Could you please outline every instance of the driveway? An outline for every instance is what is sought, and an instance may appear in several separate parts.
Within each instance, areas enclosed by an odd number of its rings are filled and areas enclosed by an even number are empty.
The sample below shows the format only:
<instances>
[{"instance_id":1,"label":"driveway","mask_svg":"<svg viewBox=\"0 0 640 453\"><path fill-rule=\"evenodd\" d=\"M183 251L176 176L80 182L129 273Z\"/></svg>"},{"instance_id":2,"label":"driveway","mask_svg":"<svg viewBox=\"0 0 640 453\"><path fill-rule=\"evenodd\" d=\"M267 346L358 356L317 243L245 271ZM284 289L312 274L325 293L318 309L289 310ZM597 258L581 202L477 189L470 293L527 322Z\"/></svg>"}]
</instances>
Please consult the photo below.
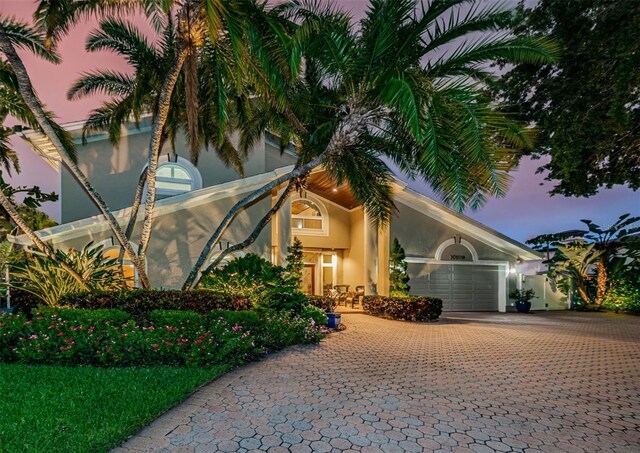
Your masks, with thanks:
<instances>
[{"instance_id":1,"label":"driveway","mask_svg":"<svg viewBox=\"0 0 640 453\"><path fill-rule=\"evenodd\" d=\"M119 451L245 451L296 452L358 451L367 452L422 451L631 452L640 452L640 318L620 315L563 312L522 315L490 313L449 314L437 324L421 324L384 320L358 313L342 315L348 330L331 335L318 346L293 348L234 371L205 387L129 440Z\"/></svg>"}]
</instances>

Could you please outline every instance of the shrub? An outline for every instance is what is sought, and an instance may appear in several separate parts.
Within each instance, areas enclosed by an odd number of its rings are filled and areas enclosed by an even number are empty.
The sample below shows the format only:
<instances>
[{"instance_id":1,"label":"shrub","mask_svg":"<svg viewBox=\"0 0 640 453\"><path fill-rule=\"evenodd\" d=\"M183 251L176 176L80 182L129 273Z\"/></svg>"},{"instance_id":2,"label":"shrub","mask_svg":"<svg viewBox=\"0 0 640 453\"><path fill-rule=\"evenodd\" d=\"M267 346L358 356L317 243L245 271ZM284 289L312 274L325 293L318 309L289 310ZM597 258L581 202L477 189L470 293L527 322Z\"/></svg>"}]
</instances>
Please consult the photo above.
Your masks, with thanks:
<instances>
[{"instance_id":1,"label":"shrub","mask_svg":"<svg viewBox=\"0 0 640 453\"><path fill-rule=\"evenodd\" d=\"M611 289L606 295L603 300L602 307L617 312L627 312L627 313L640 315L640 286L636 283L635 279L628 278L624 279L620 279L613 285Z\"/></svg>"},{"instance_id":2,"label":"shrub","mask_svg":"<svg viewBox=\"0 0 640 453\"><path fill-rule=\"evenodd\" d=\"M110 292L100 292L69 294L62 298L60 302L61 305L76 308L92 309L109 308L117 308L128 312L139 322L146 321L153 310L190 310L202 314L217 310L246 310L253 307L249 299L225 295L208 290L192 290L188 291L170 290L152 290L136 289Z\"/></svg>"},{"instance_id":3,"label":"shrub","mask_svg":"<svg viewBox=\"0 0 640 453\"><path fill-rule=\"evenodd\" d=\"M300 312L307 303L307 297L303 294L299 292L275 291L266 294L258 304L258 306L268 309L271 309L277 311L288 311L297 314Z\"/></svg>"},{"instance_id":4,"label":"shrub","mask_svg":"<svg viewBox=\"0 0 640 453\"><path fill-rule=\"evenodd\" d=\"M284 275L284 268L274 265L265 259L255 254L248 254L231 261L221 268L215 269L207 275L203 276L200 282L201 287L212 290L221 294L238 296L251 299L254 303L258 303L265 295L272 291L281 289L287 284Z\"/></svg>"},{"instance_id":5,"label":"shrub","mask_svg":"<svg viewBox=\"0 0 640 453\"><path fill-rule=\"evenodd\" d=\"M325 310L309 304L304 306L300 312L300 317L307 319L312 319L316 325L320 326L322 325L326 325L328 320Z\"/></svg>"},{"instance_id":6,"label":"shrub","mask_svg":"<svg viewBox=\"0 0 640 453\"><path fill-rule=\"evenodd\" d=\"M438 319L442 312L442 299L423 296L394 297L374 296L365 296L363 302L363 309L368 313L377 316L394 319L416 321L434 321Z\"/></svg>"},{"instance_id":7,"label":"shrub","mask_svg":"<svg viewBox=\"0 0 640 453\"><path fill-rule=\"evenodd\" d=\"M331 298L324 296L307 296L308 302L311 305L321 309L327 312L331 312L334 304Z\"/></svg>"},{"instance_id":8,"label":"shrub","mask_svg":"<svg viewBox=\"0 0 640 453\"><path fill-rule=\"evenodd\" d=\"M239 365L265 352L277 350L292 344L318 342L323 335L311 320L266 310L260 316L252 312L217 311L204 315L191 311L174 311L152 310L146 324L137 324L128 312L117 310L46 309L35 311L32 321L21 315L0 314L0 360L4 362L17 361L30 364L117 366L184 366Z\"/></svg>"},{"instance_id":9,"label":"shrub","mask_svg":"<svg viewBox=\"0 0 640 453\"><path fill-rule=\"evenodd\" d=\"M27 260L11 267L11 286L31 294L48 306L57 306L63 296L83 290L82 285L57 263L48 257L33 255ZM56 251L59 257L80 274L85 285L91 290L111 290L124 287L125 281L116 259L105 259L102 252L103 246L93 248L89 245L79 251L71 250L66 253L60 250Z\"/></svg>"},{"instance_id":10,"label":"shrub","mask_svg":"<svg viewBox=\"0 0 640 453\"><path fill-rule=\"evenodd\" d=\"M260 346L264 348L266 352L276 351L291 345L297 344L318 343L322 337L322 334L316 325L316 323L309 319L304 319L298 316L289 317L285 314L272 311L264 310L261 314L261 322L259 328L256 332L256 340Z\"/></svg>"}]
</instances>

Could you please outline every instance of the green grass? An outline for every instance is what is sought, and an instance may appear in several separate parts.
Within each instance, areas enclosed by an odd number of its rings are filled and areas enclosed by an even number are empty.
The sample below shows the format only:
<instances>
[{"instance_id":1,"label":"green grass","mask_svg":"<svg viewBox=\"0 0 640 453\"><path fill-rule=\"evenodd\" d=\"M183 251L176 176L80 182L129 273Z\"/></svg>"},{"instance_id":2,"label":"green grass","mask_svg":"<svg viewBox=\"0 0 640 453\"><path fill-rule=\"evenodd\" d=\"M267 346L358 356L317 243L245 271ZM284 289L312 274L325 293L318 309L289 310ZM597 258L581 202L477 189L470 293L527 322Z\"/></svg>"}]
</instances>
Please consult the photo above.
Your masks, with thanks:
<instances>
[{"instance_id":1,"label":"green grass","mask_svg":"<svg viewBox=\"0 0 640 453\"><path fill-rule=\"evenodd\" d=\"M181 401L201 385L223 374L228 368L224 366L212 368L129 368L109 369L85 367L30 366L9 364L0 364L0 452L91 452L106 451L114 447L175 404Z\"/></svg>"}]
</instances>

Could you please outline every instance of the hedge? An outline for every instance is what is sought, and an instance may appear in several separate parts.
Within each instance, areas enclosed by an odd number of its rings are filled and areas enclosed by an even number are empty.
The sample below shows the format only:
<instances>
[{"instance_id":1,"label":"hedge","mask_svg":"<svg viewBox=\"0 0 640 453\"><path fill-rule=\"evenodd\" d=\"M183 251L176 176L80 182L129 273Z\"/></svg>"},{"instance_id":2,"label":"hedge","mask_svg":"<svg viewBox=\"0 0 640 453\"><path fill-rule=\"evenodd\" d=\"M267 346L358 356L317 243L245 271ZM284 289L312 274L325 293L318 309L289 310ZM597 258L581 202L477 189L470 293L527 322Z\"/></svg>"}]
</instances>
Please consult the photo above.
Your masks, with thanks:
<instances>
[{"instance_id":1,"label":"hedge","mask_svg":"<svg viewBox=\"0 0 640 453\"><path fill-rule=\"evenodd\" d=\"M325 312L329 312L335 304L329 297L325 296L320 296L310 295L312 296L307 296L308 302L311 305L321 309L325 311Z\"/></svg>"},{"instance_id":2,"label":"hedge","mask_svg":"<svg viewBox=\"0 0 640 453\"><path fill-rule=\"evenodd\" d=\"M83 309L119 309L130 313L135 320L140 321L148 319L150 314L153 310L190 310L202 314L217 310L239 311L254 308L248 298L235 297L221 294L208 290L190 290L186 291L174 290L162 290L128 289L128 290L109 292L85 292L66 295L60 301L60 306Z\"/></svg>"},{"instance_id":3,"label":"hedge","mask_svg":"<svg viewBox=\"0 0 640 453\"><path fill-rule=\"evenodd\" d=\"M153 310L149 314L149 320L143 324L136 323L131 314L121 310L45 309L34 312L31 320L20 314L0 314L0 361L33 364L112 366L182 366L239 365L262 354L300 343L315 343L323 337L313 320L265 311L258 314L248 311L218 311L205 315L190 311Z\"/></svg>"},{"instance_id":4,"label":"hedge","mask_svg":"<svg viewBox=\"0 0 640 453\"><path fill-rule=\"evenodd\" d=\"M436 321L440 316L442 312L442 300L437 298L422 296L394 297L373 296L365 296L363 302L363 310L371 315L400 320L421 321Z\"/></svg>"}]
</instances>

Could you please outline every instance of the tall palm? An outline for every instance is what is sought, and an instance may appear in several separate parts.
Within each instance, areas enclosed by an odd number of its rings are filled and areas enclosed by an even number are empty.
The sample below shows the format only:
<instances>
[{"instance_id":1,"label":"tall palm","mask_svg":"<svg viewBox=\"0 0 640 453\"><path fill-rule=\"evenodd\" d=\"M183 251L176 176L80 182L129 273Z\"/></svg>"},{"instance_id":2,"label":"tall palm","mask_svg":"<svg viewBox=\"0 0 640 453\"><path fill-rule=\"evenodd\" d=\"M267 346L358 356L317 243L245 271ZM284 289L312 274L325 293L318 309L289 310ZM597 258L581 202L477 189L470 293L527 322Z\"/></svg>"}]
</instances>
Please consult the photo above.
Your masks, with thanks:
<instances>
[{"instance_id":1,"label":"tall palm","mask_svg":"<svg viewBox=\"0 0 640 453\"><path fill-rule=\"evenodd\" d=\"M18 79L8 62L0 58L0 164L1 172L9 174L20 171L19 161L17 155L11 146L9 139L14 132L14 128L3 126L7 117L11 116L35 129L42 130L35 116L30 110L20 94ZM39 199L45 200L52 199L51 195L42 194L37 187L28 189L22 188L15 189L10 187L4 182L4 178L0 174L0 209L11 221L18 228L31 239L37 249L55 262L82 286L86 288L86 284L78 272L70 266L60 254L55 252L49 245L43 242L21 215L12 199L14 194L20 191L26 191L29 198L33 195L34 204ZM18 45L27 47L51 61L57 61L58 57L56 53L45 48L43 40L29 29L26 25L15 21L0 23L0 30ZM58 125L53 120L53 115L45 110L44 115L49 125L59 136L61 141L68 149L71 156L76 156L73 152L73 142L70 136Z\"/></svg>"},{"instance_id":2,"label":"tall palm","mask_svg":"<svg viewBox=\"0 0 640 453\"><path fill-rule=\"evenodd\" d=\"M143 114L150 113L153 117L157 114L158 98L164 76L175 54L175 31L170 14L163 27L161 38L156 45L152 45L142 33L127 21L119 19L108 19L101 22L98 29L87 38L86 49L90 52L107 50L122 55L134 70L133 75L107 70L97 70L85 73L72 85L67 94L69 99L77 99L97 93L107 94L112 98L91 112L83 127L83 137L96 131L107 131L109 138L114 145L118 145L122 126L132 120L138 124ZM161 137L160 150L166 141L170 142L175 152L175 140L180 131L185 132L189 141L198 145L191 148L191 161L197 165L201 142L213 148L225 165L233 167L239 174L243 174L243 161L252 143L248 143L241 149L236 149L230 137L235 111L246 111L251 109L250 98L246 92L238 92L229 40L222 36L214 45L208 38L198 50L198 73L204 75L199 77L198 98L198 130L195 137L189 133L188 104L185 83L178 83L172 95L171 107ZM130 239L143 196L147 173L145 168L139 181L126 234ZM221 91L225 93L224 99L216 94Z\"/></svg>"},{"instance_id":3,"label":"tall palm","mask_svg":"<svg viewBox=\"0 0 640 453\"><path fill-rule=\"evenodd\" d=\"M185 70L187 104L190 132L196 130L194 110L198 103L192 98L197 92L196 73L196 49L204 43L207 37L215 44L222 36L230 41L235 60L250 61L247 43L252 43L254 53L260 57L260 70L271 66L262 64L267 61L285 70L289 61L279 47L266 47L256 36L261 35L254 25L268 23L270 32L277 36L280 25L272 17L268 17L266 5L252 0L235 0L231 2L219 0L41 0L35 15L38 25L45 33L46 38L45 45L52 45L61 36L82 16L96 12L124 12L134 9L143 10L145 14L158 18L158 11L175 16L176 30L175 53L162 82L158 97L156 114L153 119L148 155L148 195L146 201L139 250L134 251L125 233L115 219L104 201L79 169L70 160L63 145L44 117L41 103L35 94L26 70L14 48L16 43L0 26L0 47L7 57L20 82L20 92L30 110L35 113L44 132L61 154L62 159L101 211L122 247L131 257L139 272L141 284L147 288L150 284L144 270L145 257L151 235L155 204L155 178L164 128L169 116L172 95L181 73ZM278 78L265 74L256 78L264 88ZM278 100L276 91L274 102Z\"/></svg>"},{"instance_id":4,"label":"tall palm","mask_svg":"<svg viewBox=\"0 0 640 453\"><path fill-rule=\"evenodd\" d=\"M509 180L508 173L514 162L514 151L531 144L524 128L498 112L484 92L484 86L493 77L482 68L496 60L538 63L554 57L554 47L544 40L515 38L499 31L506 25L505 14L497 8L480 9L477 2L466 0L435 0L427 4L414 0L372 0L359 28L353 27L350 15L318 3L295 0L278 6L277 12L287 18L301 23L292 38L304 58L305 70L298 83L288 93L292 108L306 133L292 129L283 115L265 115L267 125L258 117L253 125L258 131L267 127L280 132L284 139L296 142L299 155L298 163L292 172L270 182L235 205L210 238L185 283L184 288L195 285L201 268L224 230L242 207L285 182L303 179L313 169L320 165L337 184L348 183L358 201L363 204L373 221L387 222L393 209L391 190L392 173L385 162L390 159L409 175L423 178L448 202L460 209L479 206L490 195L504 195ZM470 41L469 34L484 33L482 38ZM469 12L461 14L459 7L471 4ZM457 43L453 50L441 51Z\"/></svg>"}]
</instances>

